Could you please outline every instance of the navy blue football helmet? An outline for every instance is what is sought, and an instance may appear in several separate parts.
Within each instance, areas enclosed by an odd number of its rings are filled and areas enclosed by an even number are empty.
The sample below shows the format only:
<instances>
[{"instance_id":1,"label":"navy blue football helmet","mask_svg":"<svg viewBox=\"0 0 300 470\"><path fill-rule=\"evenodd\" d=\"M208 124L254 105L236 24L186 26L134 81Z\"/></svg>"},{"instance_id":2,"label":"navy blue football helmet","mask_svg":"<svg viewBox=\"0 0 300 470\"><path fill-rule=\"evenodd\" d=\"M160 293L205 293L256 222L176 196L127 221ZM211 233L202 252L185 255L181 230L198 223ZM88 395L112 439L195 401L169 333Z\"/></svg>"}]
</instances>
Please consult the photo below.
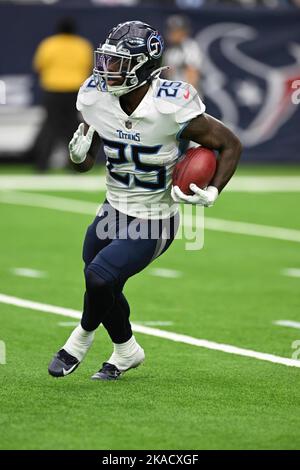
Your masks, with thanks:
<instances>
[{"instance_id":1,"label":"navy blue football helmet","mask_svg":"<svg viewBox=\"0 0 300 470\"><path fill-rule=\"evenodd\" d=\"M149 25L140 21L129 21L118 25L111 30L105 42L98 47L94 54L94 67L93 72L95 81L98 88L102 91L107 91L117 96L125 94L137 88L150 81L158 75L164 67L161 67L164 44L163 38L157 30Z\"/></svg>"}]
</instances>

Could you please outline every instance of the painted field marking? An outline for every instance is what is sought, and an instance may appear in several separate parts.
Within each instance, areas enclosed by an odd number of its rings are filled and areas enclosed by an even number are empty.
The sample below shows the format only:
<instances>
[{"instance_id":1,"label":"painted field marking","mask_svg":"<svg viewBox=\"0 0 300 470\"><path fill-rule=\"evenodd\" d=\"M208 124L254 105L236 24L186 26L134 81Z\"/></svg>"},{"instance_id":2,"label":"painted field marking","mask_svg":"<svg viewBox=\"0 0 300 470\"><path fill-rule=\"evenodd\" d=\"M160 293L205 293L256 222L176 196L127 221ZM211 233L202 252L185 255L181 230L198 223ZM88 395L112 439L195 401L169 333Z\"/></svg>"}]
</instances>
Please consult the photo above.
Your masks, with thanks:
<instances>
[{"instance_id":1,"label":"painted field marking","mask_svg":"<svg viewBox=\"0 0 300 470\"><path fill-rule=\"evenodd\" d=\"M170 321L138 321L135 323L148 326L170 326L174 324L174 322ZM58 322L58 325L62 327L77 326L78 324L78 322L68 321L70 322Z\"/></svg>"},{"instance_id":2,"label":"painted field marking","mask_svg":"<svg viewBox=\"0 0 300 470\"><path fill-rule=\"evenodd\" d=\"M282 269L282 274L286 276L292 277L296 277L296 278L300 277L300 269L294 268L287 268L283 270Z\"/></svg>"},{"instance_id":3,"label":"painted field marking","mask_svg":"<svg viewBox=\"0 0 300 470\"><path fill-rule=\"evenodd\" d=\"M34 194L22 192L10 192L0 191L0 203L3 203L51 209L66 212L87 215L94 215L98 212L99 205L85 201L39 194L38 197ZM205 229L222 232L240 234L250 236L254 236L287 241L300 242L300 230L281 227L263 225L212 218L205 216ZM194 223L193 218L185 216L185 225L192 227Z\"/></svg>"},{"instance_id":4,"label":"painted field marking","mask_svg":"<svg viewBox=\"0 0 300 470\"><path fill-rule=\"evenodd\" d=\"M36 278L44 278L48 275L45 272L29 268L11 268L10 271L12 273L15 275L23 277Z\"/></svg>"},{"instance_id":5,"label":"painted field marking","mask_svg":"<svg viewBox=\"0 0 300 470\"><path fill-rule=\"evenodd\" d=\"M281 326L293 328L298 329L300 329L300 322L293 321L287 320L277 320L279 321L274 321L273 324Z\"/></svg>"},{"instance_id":6,"label":"painted field marking","mask_svg":"<svg viewBox=\"0 0 300 470\"><path fill-rule=\"evenodd\" d=\"M300 360L292 359L275 355L242 348L231 345L200 339L185 335L171 332L151 327L141 325L134 323L132 326L133 331L151 336L162 338L207 349L223 352L230 354L247 357L282 365L300 368ZM0 294L0 302L7 304L29 309L80 319L82 314L81 312L73 309L65 308L19 298L2 294Z\"/></svg>"},{"instance_id":7,"label":"painted field marking","mask_svg":"<svg viewBox=\"0 0 300 470\"><path fill-rule=\"evenodd\" d=\"M57 210L59 211L87 215L95 215L100 204L93 203L91 202L49 195L37 194L39 195L18 191L14 192L8 191L0 191L0 203L5 203L9 204L33 207Z\"/></svg>"},{"instance_id":8,"label":"painted field marking","mask_svg":"<svg viewBox=\"0 0 300 470\"><path fill-rule=\"evenodd\" d=\"M149 268L149 273L154 276L166 278L178 278L182 277L183 273L179 271L163 268L151 268L150 270Z\"/></svg>"},{"instance_id":9,"label":"painted field marking","mask_svg":"<svg viewBox=\"0 0 300 470\"><path fill-rule=\"evenodd\" d=\"M137 321L136 324L139 324L149 326L171 326L175 323L171 321Z\"/></svg>"},{"instance_id":10,"label":"painted field marking","mask_svg":"<svg viewBox=\"0 0 300 470\"><path fill-rule=\"evenodd\" d=\"M255 236L274 239L297 242L300 242L300 230L293 229L289 229L282 227L270 226L251 223L234 221L205 217L205 229L224 232L240 234L251 236Z\"/></svg>"},{"instance_id":11,"label":"painted field marking","mask_svg":"<svg viewBox=\"0 0 300 470\"><path fill-rule=\"evenodd\" d=\"M237 192L277 192L279 188L286 192L300 192L300 176L273 176L263 175L261 176L234 176L230 181L226 187L225 191L226 190ZM281 188L281 180L283 185Z\"/></svg>"},{"instance_id":12,"label":"painted field marking","mask_svg":"<svg viewBox=\"0 0 300 470\"><path fill-rule=\"evenodd\" d=\"M6 343L2 340L0 340L0 365L5 365L6 363Z\"/></svg>"},{"instance_id":13,"label":"painted field marking","mask_svg":"<svg viewBox=\"0 0 300 470\"><path fill-rule=\"evenodd\" d=\"M105 190L106 186L105 179L105 175L101 174L93 176L89 175L75 175L6 175L0 176L0 189L7 190L30 190L37 191L41 190L48 191L88 191L86 192ZM279 187L281 191L289 192L300 192L300 176L272 176L268 175L262 176L240 176L236 175L229 183L226 187L226 191L235 192L277 192Z\"/></svg>"},{"instance_id":14,"label":"painted field marking","mask_svg":"<svg viewBox=\"0 0 300 470\"><path fill-rule=\"evenodd\" d=\"M90 176L75 174L73 175L6 175L0 176L0 190L22 190L37 191L80 191L89 192L106 190L105 175Z\"/></svg>"},{"instance_id":15,"label":"painted field marking","mask_svg":"<svg viewBox=\"0 0 300 470\"><path fill-rule=\"evenodd\" d=\"M0 294L0 303L2 303L28 309L35 310L47 313L50 313L63 316L67 316L72 318L81 319L82 312L73 309L56 306L28 300L19 298L18 297L10 296L4 294Z\"/></svg>"},{"instance_id":16,"label":"painted field marking","mask_svg":"<svg viewBox=\"0 0 300 470\"><path fill-rule=\"evenodd\" d=\"M74 326L74 327L78 325L78 320L77 322L73 322L71 321L69 322L59 322L58 325L62 327L67 327Z\"/></svg>"}]
</instances>

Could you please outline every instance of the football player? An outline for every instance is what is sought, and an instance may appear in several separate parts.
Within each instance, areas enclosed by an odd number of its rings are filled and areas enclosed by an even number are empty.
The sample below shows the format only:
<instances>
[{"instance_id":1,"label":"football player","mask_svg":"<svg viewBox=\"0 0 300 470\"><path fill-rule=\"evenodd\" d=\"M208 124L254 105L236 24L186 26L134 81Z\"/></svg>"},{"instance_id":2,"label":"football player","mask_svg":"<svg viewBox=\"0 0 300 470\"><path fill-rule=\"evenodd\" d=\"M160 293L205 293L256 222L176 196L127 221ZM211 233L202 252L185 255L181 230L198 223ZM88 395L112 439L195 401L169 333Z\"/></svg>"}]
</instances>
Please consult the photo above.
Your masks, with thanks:
<instances>
[{"instance_id":1,"label":"football player","mask_svg":"<svg viewBox=\"0 0 300 470\"><path fill-rule=\"evenodd\" d=\"M78 172L87 172L94 165L99 146L103 144L107 160L106 167L106 199L92 224L88 227L83 248L84 269L86 286L82 319L63 346L54 357L48 369L51 376L62 377L73 372L83 360L92 344L96 330L102 322L113 342L113 353L92 378L99 380L115 380L124 372L136 367L144 361L145 353L133 335L129 319L130 311L128 303L123 293L123 288L128 278L139 272L169 248L174 238L178 225L178 203L182 202L202 205L208 207L213 205L221 191L233 175L241 153L241 144L238 138L219 121L205 113L205 107L194 88L189 83L168 81L160 78L162 56L164 48L163 38L156 29L140 21L129 21L113 27L105 42L94 52L94 71L79 90L77 108L82 114L83 120L69 144L70 158ZM176 186L172 188L171 175L180 154L180 143L187 140L214 149L219 153L217 171L210 185L204 190L192 184L193 195L186 195Z\"/></svg>"}]
</instances>

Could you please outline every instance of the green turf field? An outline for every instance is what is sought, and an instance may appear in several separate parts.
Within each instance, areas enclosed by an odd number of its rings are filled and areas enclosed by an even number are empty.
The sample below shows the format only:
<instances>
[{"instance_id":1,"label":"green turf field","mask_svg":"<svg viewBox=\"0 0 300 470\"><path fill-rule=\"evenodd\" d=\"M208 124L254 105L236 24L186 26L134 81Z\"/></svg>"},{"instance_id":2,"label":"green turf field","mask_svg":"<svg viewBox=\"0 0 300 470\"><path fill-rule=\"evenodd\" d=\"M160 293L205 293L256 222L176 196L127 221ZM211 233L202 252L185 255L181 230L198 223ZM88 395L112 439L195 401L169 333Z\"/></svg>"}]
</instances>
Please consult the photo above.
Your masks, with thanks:
<instances>
[{"instance_id":1,"label":"green turf field","mask_svg":"<svg viewBox=\"0 0 300 470\"><path fill-rule=\"evenodd\" d=\"M0 449L300 449L300 368L280 364L190 345L140 333L135 334L147 354L145 365L124 375L118 382L102 383L91 381L90 377L110 355L111 347L105 331L100 327L90 353L77 372L63 379L54 379L47 374L48 362L74 327L61 324L76 319L7 304L0 301L1 324L0 339L6 344L6 364L0 364L0 408ZM206 211L207 217L289 229L299 240L281 239L270 236L251 235L206 229L204 250L186 252L183 240L176 240L168 252L127 283L125 293L131 305L133 322L144 325L148 322L171 322L154 328L291 359L294 351L291 344L300 338L300 330L276 325L274 321L285 320L300 322L300 278L283 275L282 270L289 268L300 269L300 192L283 193L276 189L268 193L225 192L214 207ZM38 206L40 195L76 200L99 203L103 197L102 192L54 191L27 191L36 200L36 206L3 203L0 196L1 235L0 256L0 294L76 310L81 310L83 286L81 247L87 225L92 221L92 215ZM280 169L243 168L239 174L280 175ZM14 268L24 268L42 271L45 276L34 278L17 275ZM153 274L154 267L177 271L179 277L162 278ZM299 175L299 168L282 168L283 175Z\"/></svg>"}]
</instances>

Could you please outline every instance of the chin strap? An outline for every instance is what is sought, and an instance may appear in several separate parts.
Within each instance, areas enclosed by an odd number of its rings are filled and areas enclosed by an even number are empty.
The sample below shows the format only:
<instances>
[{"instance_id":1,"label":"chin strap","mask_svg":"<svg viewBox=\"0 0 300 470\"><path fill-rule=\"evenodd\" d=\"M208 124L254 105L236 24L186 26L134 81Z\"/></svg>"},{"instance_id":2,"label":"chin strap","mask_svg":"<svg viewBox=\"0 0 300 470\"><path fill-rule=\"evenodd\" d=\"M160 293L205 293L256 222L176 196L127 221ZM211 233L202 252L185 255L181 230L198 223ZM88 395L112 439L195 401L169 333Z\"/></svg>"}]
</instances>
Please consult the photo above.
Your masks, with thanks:
<instances>
[{"instance_id":1,"label":"chin strap","mask_svg":"<svg viewBox=\"0 0 300 470\"><path fill-rule=\"evenodd\" d=\"M159 77L159 76L163 70L168 70L172 67L168 66L165 66L161 67L157 69L153 72L152 73L149 78L148 80L151 79Z\"/></svg>"},{"instance_id":2,"label":"chin strap","mask_svg":"<svg viewBox=\"0 0 300 470\"><path fill-rule=\"evenodd\" d=\"M145 84L147 83L151 83L153 79L158 78L162 71L165 70L170 69L170 66L165 66L161 67L152 72L148 78L141 83L134 87L126 89L120 90L116 90L114 93L114 90L110 90L108 89L109 92L118 97L126 94L139 88Z\"/></svg>"},{"instance_id":3,"label":"chin strap","mask_svg":"<svg viewBox=\"0 0 300 470\"><path fill-rule=\"evenodd\" d=\"M153 79L158 78L162 71L165 70L172 68L169 66L164 66L157 69L153 72L151 73L149 77L137 86L127 91L129 92L137 89L147 83L151 83Z\"/></svg>"}]
</instances>

